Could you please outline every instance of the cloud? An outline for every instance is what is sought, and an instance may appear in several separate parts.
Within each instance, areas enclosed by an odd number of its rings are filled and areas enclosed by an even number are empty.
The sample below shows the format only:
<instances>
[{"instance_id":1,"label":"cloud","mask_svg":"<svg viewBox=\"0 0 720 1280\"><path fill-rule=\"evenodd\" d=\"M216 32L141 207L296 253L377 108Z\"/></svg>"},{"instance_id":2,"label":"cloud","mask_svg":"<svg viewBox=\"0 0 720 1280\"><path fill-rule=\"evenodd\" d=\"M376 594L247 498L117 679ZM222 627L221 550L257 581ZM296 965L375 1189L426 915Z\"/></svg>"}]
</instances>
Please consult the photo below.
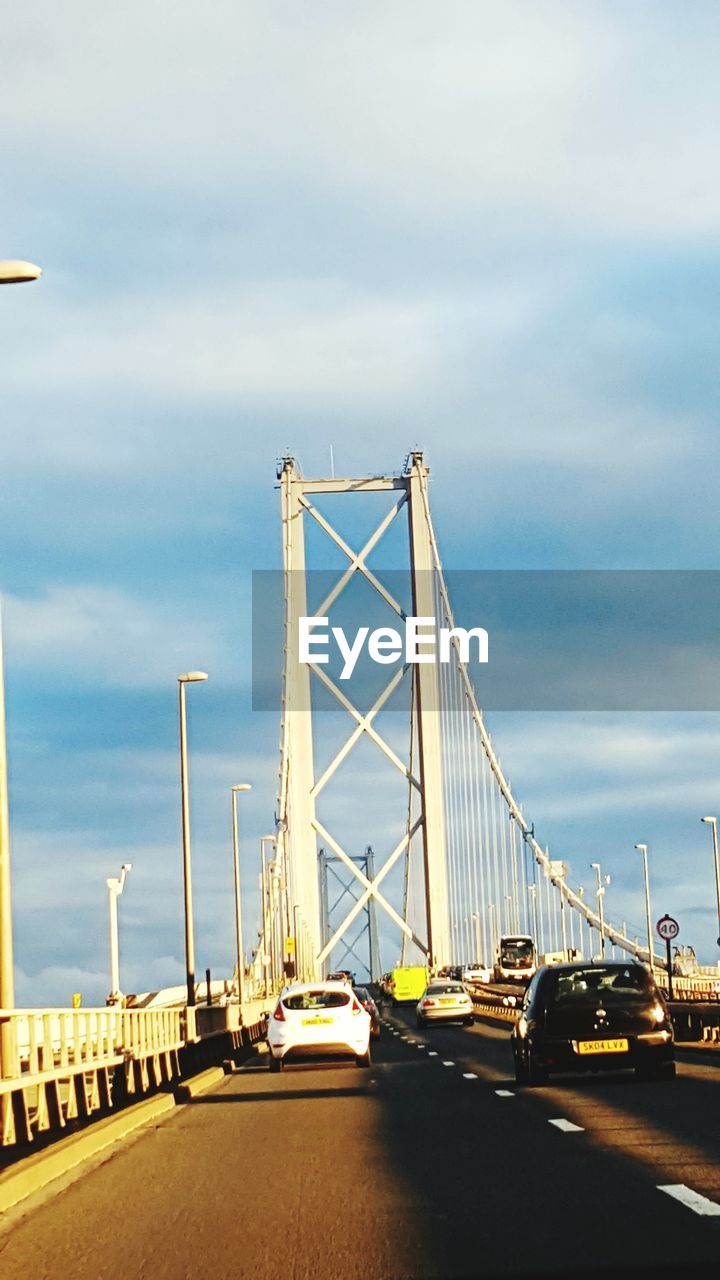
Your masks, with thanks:
<instances>
[{"instance_id":1,"label":"cloud","mask_svg":"<svg viewBox=\"0 0 720 1280\"><path fill-rule=\"evenodd\" d=\"M427 3L367 4L351 15L311 1L299 13L283 2L258 7L218 2L200 19L195 3L142 7L136 1L111 14L71 3L62 25L53 21L55 10L38 0L11 17L5 43L3 115L10 134L21 131L31 149L50 150L71 173L85 167L128 180L236 191L243 182L290 178L331 185L410 209L418 219L458 210L497 217L499 210L521 223L530 200L538 215L565 226L659 235L713 230L720 214L720 192L711 130L703 126L717 114L718 92L712 55L715 13L701 5L690 30L681 17L631 3L615 9L594 2L549 6L458 3L449 12Z\"/></svg>"},{"instance_id":2,"label":"cloud","mask_svg":"<svg viewBox=\"0 0 720 1280\"><path fill-rule=\"evenodd\" d=\"M92 679L120 687L144 688L166 682L172 674L196 667L198 657L218 666L220 647L214 625L197 617L190 618L177 600L149 603L108 587L96 586L55 586L36 598L6 595L3 602L8 641L14 663L20 670L41 670L44 676L70 672L80 684Z\"/></svg>"}]
</instances>

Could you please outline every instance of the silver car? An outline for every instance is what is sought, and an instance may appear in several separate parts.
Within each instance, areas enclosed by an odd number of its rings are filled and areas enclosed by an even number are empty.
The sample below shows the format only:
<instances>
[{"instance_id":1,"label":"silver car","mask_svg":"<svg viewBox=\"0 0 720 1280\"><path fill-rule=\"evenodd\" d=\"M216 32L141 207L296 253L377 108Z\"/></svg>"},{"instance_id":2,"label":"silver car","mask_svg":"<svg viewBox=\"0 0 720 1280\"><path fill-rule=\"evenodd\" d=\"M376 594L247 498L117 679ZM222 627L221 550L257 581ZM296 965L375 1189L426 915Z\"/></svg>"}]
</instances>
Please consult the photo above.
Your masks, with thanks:
<instances>
[{"instance_id":1,"label":"silver car","mask_svg":"<svg viewBox=\"0 0 720 1280\"><path fill-rule=\"evenodd\" d=\"M471 1026L474 1020L472 999L461 982L434 980L426 988L416 1008L417 1028L424 1028L428 1023L458 1021Z\"/></svg>"}]
</instances>

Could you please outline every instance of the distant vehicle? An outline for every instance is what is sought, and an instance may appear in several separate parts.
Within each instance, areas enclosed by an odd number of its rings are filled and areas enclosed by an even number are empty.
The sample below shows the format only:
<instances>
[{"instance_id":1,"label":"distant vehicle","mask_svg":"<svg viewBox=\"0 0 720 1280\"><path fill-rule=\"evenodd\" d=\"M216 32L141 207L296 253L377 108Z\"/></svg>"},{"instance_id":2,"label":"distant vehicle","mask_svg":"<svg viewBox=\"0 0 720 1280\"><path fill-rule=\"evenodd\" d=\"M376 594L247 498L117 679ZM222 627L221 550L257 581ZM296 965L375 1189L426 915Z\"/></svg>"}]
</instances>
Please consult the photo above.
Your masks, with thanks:
<instances>
[{"instance_id":1,"label":"distant vehicle","mask_svg":"<svg viewBox=\"0 0 720 1280\"><path fill-rule=\"evenodd\" d=\"M463 982L476 983L488 983L492 981L493 974L492 967L474 962L462 967L461 976Z\"/></svg>"},{"instance_id":2,"label":"distant vehicle","mask_svg":"<svg viewBox=\"0 0 720 1280\"><path fill-rule=\"evenodd\" d=\"M417 1005L416 1018L418 1028L423 1028L430 1022L441 1022L458 1021L471 1026L474 1020L472 1000L462 983L455 981L433 979L426 987Z\"/></svg>"},{"instance_id":3,"label":"distant vehicle","mask_svg":"<svg viewBox=\"0 0 720 1280\"><path fill-rule=\"evenodd\" d=\"M390 995L394 1003L416 1002L423 993L428 982L428 970L426 966L408 966L392 969L390 976Z\"/></svg>"},{"instance_id":4,"label":"distant vehicle","mask_svg":"<svg viewBox=\"0 0 720 1280\"><path fill-rule=\"evenodd\" d=\"M532 1085L546 1083L550 1072L618 1070L632 1067L640 1078L671 1079L675 1074L672 1022L665 1001L646 967L634 962L600 962L541 967L533 978L523 1000L521 1015L511 1034L517 1082Z\"/></svg>"},{"instance_id":5,"label":"distant vehicle","mask_svg":"<svg viewBox=\"0 0 720 1280\"><path fill-rule=\"evenodd\" d=\"M354 977L349 971L341 970L343 971L335 971L329 974L327 979L328 981L343 982L353 985Z\"/></svg>"},{"instance_id":6,"label":"distant vehicle","mask_svg":"<svg viewBox=\"0 0 720 1280\"><path fill-rule=\"evenodd\" d=\"M354 1057L358 1067L369 1067L371 1017L345 982L327 981L315 983L295 984L284 988L269 1020L267 1036L270 1072L282 1071L286 1062L309 1057L344 1055Z\"/></svg>"},{"instance_id":7,"label":"distant vehicle","mask_svg":"<svg viewBox=\"0 0 720 1280\"><path fill-rule=\"evenodd\" d=\"M515 934L501 936L496 951L494 966L494 977L496 981L530 981L537 967L535 947L532 936Z\"/></svg>"},{"instance_id":8,"label":"distant vehicle","mask_svg":"<svg viewBox=\"0 0 720 1280\"><path fill-rule=\"evenodd\" d=\"M371 1018L371 1038L380 1038L380 1016L378 1007L367 988L363 987L354 987L354 994Z\"/></svg>"}]
</instances>

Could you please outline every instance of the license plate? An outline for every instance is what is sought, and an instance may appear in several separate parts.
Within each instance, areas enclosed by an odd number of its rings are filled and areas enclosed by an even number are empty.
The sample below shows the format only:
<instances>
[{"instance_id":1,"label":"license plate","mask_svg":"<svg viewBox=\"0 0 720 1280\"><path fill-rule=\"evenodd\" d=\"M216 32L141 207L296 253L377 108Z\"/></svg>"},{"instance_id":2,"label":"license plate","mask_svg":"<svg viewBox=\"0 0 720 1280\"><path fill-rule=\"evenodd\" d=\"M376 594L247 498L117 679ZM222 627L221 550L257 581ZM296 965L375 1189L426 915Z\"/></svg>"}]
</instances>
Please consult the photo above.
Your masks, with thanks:
<instances>
[{"instance_id":1,"label":"license plate","mask_svg":"<svg viewBox=\"0 0 720 1280\"><path fill-rule=\"evenodd\" d=\"M451 997L442 998L441 996L439 1003L446 1005L453 1005L457 1002Z\"/></svg>"},{"instance_id":2,"label":"license plate","mask_svg":"<svg viewBox=\"0 0 720 1280\"><path fill-rule=\"evenodd\" d=\"M309 1026L325 1024L331 1024L333 1021L332 1017L311 1017L302 1019L302 1025L307 1025Z\"/></svg>"},{"instance_id":3,"label":"license plate","mask_svg":"<svg viewBox=\"0 0 720 1280\"><path fill-rule=\"evenodd\" d=\"M623 1038L616 1039L608 1039L578 1042L577 1047L578 1053L582 1055L590 1054L613 1053L618 1053L627 1052L629 1047L627 1039Z\"/></svg>"}]
</instances>

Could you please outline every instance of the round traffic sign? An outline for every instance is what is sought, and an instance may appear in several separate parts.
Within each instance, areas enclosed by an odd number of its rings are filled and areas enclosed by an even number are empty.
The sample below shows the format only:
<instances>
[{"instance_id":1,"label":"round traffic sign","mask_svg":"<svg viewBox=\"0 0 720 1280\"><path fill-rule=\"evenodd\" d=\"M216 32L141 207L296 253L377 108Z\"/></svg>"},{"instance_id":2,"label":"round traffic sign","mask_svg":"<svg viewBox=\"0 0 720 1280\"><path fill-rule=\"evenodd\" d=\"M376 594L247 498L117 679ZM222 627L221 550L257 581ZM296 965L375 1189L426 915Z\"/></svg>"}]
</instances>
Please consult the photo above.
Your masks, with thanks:
<instances>
[{"instance_id":1,"label":"round traffic sign","mask_svg":"<svg viewBox=\"0 0 720 1280\"><path fill-rule=\"evenodd\" d=\"M679 933L679 925L677 921L669 915L665 915L657 921L656 926L658 935L665 941L670 941L676 938Z\"/></svg>"}]
</instances>

